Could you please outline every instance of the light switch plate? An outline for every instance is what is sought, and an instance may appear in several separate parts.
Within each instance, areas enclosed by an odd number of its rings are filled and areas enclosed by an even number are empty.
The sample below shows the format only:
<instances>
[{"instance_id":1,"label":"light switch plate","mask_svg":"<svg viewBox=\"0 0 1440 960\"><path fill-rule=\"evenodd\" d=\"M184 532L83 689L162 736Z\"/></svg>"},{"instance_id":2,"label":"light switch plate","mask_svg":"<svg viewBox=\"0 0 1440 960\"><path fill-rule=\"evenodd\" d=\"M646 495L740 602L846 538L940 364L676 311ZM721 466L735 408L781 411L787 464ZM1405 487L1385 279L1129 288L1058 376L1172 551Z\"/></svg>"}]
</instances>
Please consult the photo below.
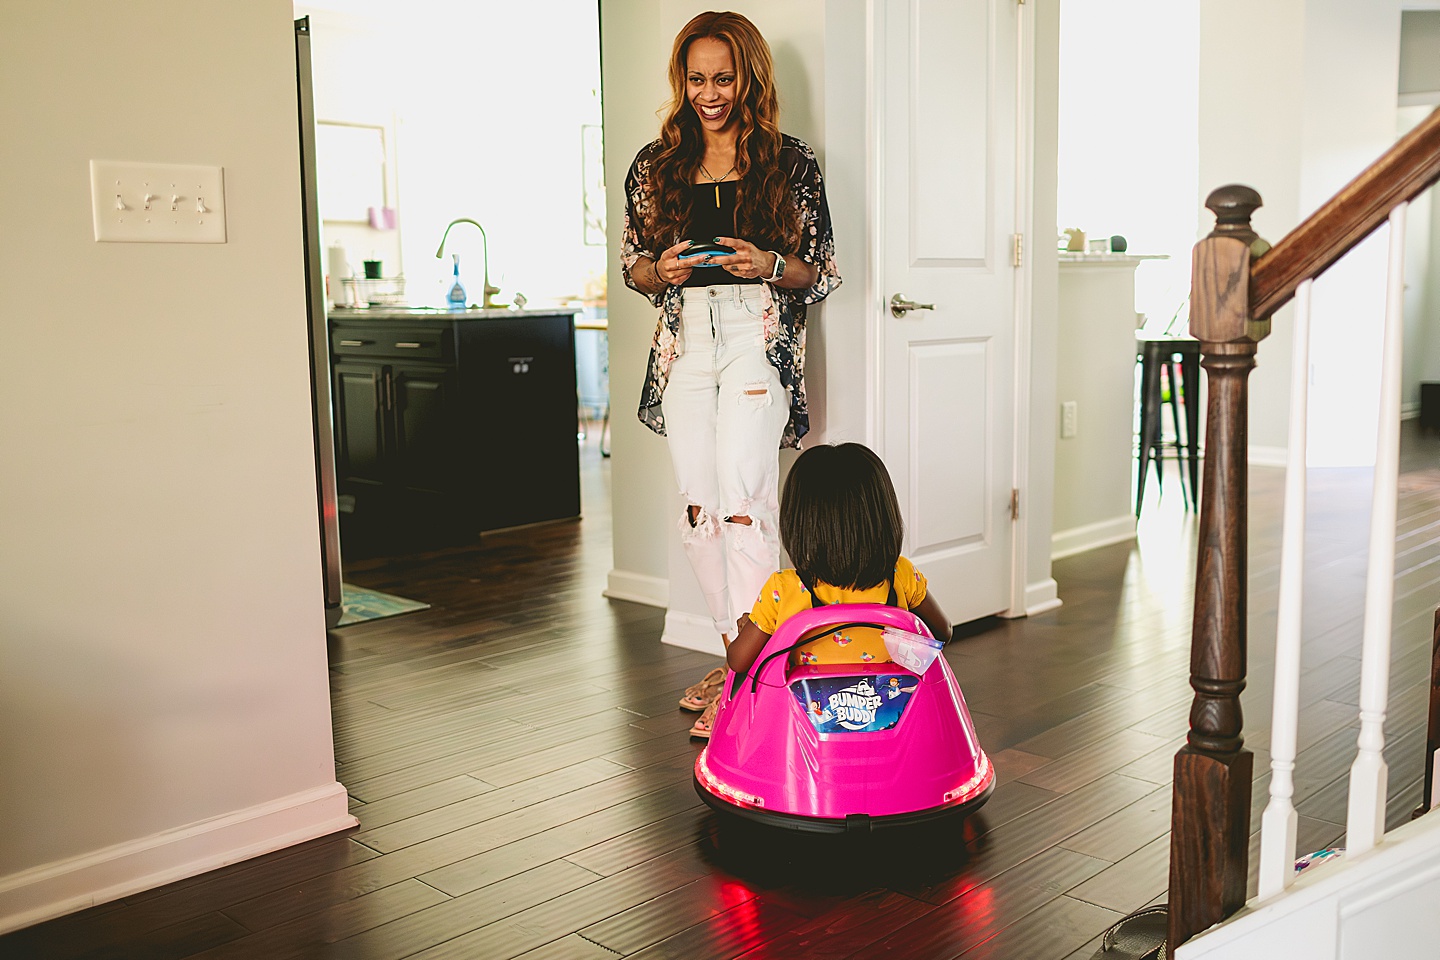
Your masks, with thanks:
<instances>
[{"instance_id":1,"label":"light switch plate","mask_svg":"<svg viewBox=\"0 0 1440 960\"><path fill-rule=\"evenodd\" d=\"M121 242L226 243L223 168L218 166L90 160L95 240Z\"/></svg>"},{"instance_id":2,"label":"light switch plate","mask_svg":"<svg viewBox=\"0 0 1440 960\"><path fill-rule=\"evenodd\" d=\"M1078 403L1074 401L1067 401L1062 403L1061 427L1061 439L1071 439L1076 437L1078 432Z\"/></svg>"}]
</instances>

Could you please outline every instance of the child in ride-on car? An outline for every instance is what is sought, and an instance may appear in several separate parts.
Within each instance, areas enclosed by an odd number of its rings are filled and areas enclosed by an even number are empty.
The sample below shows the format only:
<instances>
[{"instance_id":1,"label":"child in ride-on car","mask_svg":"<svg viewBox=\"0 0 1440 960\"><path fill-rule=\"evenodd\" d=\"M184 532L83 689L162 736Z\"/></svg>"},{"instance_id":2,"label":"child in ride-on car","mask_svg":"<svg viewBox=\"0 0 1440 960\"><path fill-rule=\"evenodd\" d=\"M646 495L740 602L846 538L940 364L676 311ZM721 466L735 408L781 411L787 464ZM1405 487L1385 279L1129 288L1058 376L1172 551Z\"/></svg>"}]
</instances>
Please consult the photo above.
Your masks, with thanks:
<instances>
[{"instance_id":1,"label":"child in ride-on car","mask_svg":"<svg viewBox=\"0 0 1440 960\"><path fill-rule=\"evenodd\" d=\"M771 574L749 614L740 618L738 635L726 651L731 671L745 675L780 623L804 609L833 603L884 603L914 612L940 641L950 639L951 623L928 588L925 577L900 552L904 526L892 481L880 457L859 443L809 448L796 459L784 486L779 518L780 538L795 567ZM796 652L801 663L889 661L879 630L846 631L829 632ZM691 734L708 738L715 710L712 704Z\"/></svg>"}]
</instances>

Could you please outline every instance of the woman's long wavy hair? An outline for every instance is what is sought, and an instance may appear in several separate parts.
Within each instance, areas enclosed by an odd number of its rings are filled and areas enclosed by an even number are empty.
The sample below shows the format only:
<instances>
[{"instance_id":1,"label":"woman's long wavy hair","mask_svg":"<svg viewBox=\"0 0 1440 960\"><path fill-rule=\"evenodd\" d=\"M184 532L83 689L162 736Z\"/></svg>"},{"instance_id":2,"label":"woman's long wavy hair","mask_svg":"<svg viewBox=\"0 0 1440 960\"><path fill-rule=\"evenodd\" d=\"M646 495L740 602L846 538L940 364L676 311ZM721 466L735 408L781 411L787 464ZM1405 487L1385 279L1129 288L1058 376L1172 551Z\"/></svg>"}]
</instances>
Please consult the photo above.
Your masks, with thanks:
<instances>
[{"instance_id":1,"label":"woman's long wavy hair","mask_svg":"<svg viewBox=\"0 0 1440 960\"><path fill-rule=\"evenodd\" d=\"M690 45L699 38L713 38L729 45L736 69L735 110L739 111L736 168L738 175L736 228L739 236L763 247L775 246L787 253L798 249L801 234L798 213L785 172L780 169L781 134L778 123L779 110L770 47L753 23L741 14L730 12L704 12L693 18L676 36L669 68L672 99L665 109L660 133L661 147L652 164L654 222L647 225L647 232L662 249L684 239L692 216L693 182L705 149L699 119L687 95L687 58Z\"/></svg>"}]
</instances>

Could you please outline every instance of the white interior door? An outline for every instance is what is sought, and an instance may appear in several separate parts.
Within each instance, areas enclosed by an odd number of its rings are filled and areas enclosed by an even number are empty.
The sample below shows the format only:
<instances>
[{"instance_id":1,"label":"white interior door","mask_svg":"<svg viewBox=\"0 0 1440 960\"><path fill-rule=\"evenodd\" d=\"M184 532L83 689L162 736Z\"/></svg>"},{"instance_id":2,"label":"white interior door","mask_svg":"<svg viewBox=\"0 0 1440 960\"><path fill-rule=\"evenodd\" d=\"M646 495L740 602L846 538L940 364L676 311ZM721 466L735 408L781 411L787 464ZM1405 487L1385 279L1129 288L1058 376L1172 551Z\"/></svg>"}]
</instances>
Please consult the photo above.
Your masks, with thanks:
<instances>
[{"instance_id":1,"label":"white interior door","mask_svg":"<svg viewBox=\"0 0 1440 960\"><path fill-rule=\"evenodd\" d=\"M882 134L877 149L880 174L880 291L884 297L878 342L880 448L893 476L907 523L906 552L927 575L938 600L957 624L1011 607L1016 283L1012 244L1016 227L1017 7L1015 0L884 0L878 40L877 98ZM896 295L933 307L893 317L888 302Z\"/></svg>"}]
</instances>

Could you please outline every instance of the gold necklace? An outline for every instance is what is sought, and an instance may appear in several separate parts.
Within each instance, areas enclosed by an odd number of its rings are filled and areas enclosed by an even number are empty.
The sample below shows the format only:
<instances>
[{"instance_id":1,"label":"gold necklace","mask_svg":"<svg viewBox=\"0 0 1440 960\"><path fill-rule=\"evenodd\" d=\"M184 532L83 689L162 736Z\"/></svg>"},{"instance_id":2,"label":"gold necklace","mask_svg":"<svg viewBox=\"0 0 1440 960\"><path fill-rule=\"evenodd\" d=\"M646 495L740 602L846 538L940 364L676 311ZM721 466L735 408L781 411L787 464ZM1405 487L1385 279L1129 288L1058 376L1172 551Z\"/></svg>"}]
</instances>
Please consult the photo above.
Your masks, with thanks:
<instances>
[{"instance_id":1,"label":"gold necklace","mask_svg":"<svg viewBox=\"0 0 1440 960\"><path fill-rule=\"evenodd\" d=\"M732 167L719 177L713 177L701 162L700 167L702 174L714 184L715 194L715 204L717 209L721 207L719 183L725 180L736 169L737 165L732 165Z\"/></svg>"}]
</instances>

